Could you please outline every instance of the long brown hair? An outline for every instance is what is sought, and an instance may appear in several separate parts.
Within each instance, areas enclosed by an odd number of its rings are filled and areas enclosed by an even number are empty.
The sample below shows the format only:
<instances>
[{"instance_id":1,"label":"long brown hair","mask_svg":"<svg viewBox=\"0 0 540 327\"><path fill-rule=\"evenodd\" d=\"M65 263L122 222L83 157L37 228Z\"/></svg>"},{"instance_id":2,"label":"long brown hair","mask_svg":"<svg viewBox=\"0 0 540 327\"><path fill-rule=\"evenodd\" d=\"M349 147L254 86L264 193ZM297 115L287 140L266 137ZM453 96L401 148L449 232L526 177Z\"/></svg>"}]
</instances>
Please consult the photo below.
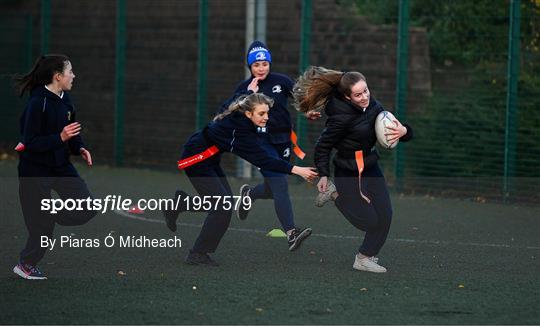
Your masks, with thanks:
<instances>
[{"instance_id":1,"label":"long brown hair","mask_svg":"<svg viewBox=\"0 0 540 327\"><path fill-rule=\"evenodd\" d=\"M41 56L36 60L30 72L24 75L18 75L13 78L15 82L20 96L22 97L26 91L31 92L36 86L49 84L52 82L54 74L63 72L67 64L70 60L67 56L60 54L50 54Z\"/></svg>"},{"instance_id":2,"label":"long brown hair","mask_svg":"<svg viewBox=\"0 0 540 327\"><path fill-rule=\"evenodd\" d=\"M312 110L319 111L323 110L330 98L336 91L343 96L351 96L351 86L362 80L366 81L364 75L358 72L343 72L322 67L316 66L310 66L298 79L295 84L293 89L294 105L297 110L304 113Z\"/></svg>"},{"instance_id":3,"label":"long brown hair","mask_svg":"<svg viewBox=\"0 0 540 327\"><path fill-rule=\"evenodd\" d=\"M223 113L219 114L214 117L214 121L223 119L226 116L234 112L252 112L257 104L265 104L269 106L267 107L272 107L274 103L273 99L267 96L262 93L252 93L252 94L240 96L231 104L229 106Z\"/></svg>"}]
</instances>

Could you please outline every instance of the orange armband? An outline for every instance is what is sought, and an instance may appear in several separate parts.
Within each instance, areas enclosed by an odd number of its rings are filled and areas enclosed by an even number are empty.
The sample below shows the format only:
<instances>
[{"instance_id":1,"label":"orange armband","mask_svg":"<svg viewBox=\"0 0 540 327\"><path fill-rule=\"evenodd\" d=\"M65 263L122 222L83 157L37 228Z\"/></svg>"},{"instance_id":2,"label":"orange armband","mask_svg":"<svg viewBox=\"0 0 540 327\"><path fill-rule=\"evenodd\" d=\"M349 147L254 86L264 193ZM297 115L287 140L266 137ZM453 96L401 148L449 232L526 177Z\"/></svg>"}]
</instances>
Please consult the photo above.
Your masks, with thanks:
<instances>
[{"instance_id":1,"label":"orange armband","mask_svg":"<svg viewBox=\"0 0 540 327\"><path fill-rule=\"evenodd\" d=\"M213 156L219 152L219 151L218 147L214 145L210 147L204 151L200 153L184 159L179 160L177 163L178 169L184 169L202 161L203 161Z\"/></svg>"}]
</instances>

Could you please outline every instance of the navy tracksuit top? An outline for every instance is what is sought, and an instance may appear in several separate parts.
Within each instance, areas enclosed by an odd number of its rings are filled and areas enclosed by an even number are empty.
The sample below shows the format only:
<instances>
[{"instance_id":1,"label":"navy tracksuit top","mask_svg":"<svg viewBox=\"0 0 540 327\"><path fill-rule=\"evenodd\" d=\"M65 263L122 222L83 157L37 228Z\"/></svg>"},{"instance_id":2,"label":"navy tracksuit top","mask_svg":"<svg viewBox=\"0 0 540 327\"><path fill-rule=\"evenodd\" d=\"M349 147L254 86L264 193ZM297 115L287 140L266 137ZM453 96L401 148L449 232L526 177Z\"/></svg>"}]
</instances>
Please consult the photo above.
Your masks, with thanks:
<instances>
[{"instance_id":1,"label":"navy tracksuit top","mask_svg":"<svg viewBox=\"0 0 540 327\"><path fill-rule=\"evenodd\" d=\"M219 120L210 122L204 130L195 133L191 136L184 146L183 159L204 151L209 147L213 145L217 146L221 152L230 152L235 154L246 160L252 164L260 168L285 173L291 173L292 167L289 163L283 160L270 157L260 146L257 140L257 127L242 113L238 112L234 112ZM219 164L219 154L202 162L208 164ZM201 163L199 163L187 169L197 168Z\"/></svg>"},{"instance_id":2,"label":"navy tracksuit top","mask_svg":"<svg viewBox=\"0 0 540 327\"><path fill-rule=\"evenodd\" d=\"M290 133L292 128L291 117L287 107L288 101L288 97L292 95L294 81L286 75L277 73L270 72L266 78L258 81L259 92L271 97L275 101L273 106L269 112L269 120L266 127L269 134L270 143L275 144L286 143L290 143ZM240 83L237 87L233 96L222 105L219 112L222 112L228 108L229 104L233 102L240 95L253 93L246 89L253 79L253 75L251 77Z\"/></svg>"},{"instance_id":3,"label":"navy tracksuit top","mask_svg":"<svg viewBox=\"0 0 540 327\"><path fill-rule=\"evenodd\" d=\"M80 155L80 149L85 146L80 135L73 137L66 142L62 141L60 135L64 127L69 124L75 122L75 110L68 93L64 92L62 98L47 89L43 86L38 86L31 91L30 97L27 105L20 119L20 129L22 137L22 142L25 146L24 151L20 153L20 159L49 167L59 167L68 164L70 154L76 155Z\"/></svg>"}]
</instances>

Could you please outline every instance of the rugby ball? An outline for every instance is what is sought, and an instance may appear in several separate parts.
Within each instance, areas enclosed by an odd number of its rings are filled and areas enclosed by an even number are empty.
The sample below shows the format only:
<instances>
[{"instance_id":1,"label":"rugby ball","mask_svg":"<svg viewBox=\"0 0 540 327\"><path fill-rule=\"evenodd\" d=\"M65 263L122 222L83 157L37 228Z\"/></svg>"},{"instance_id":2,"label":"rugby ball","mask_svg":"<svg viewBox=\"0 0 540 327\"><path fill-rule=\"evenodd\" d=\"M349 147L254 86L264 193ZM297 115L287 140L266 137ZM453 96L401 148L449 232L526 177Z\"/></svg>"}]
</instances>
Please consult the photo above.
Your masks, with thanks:
<instances>
[{"instance_id":1,"label":"rugby ball","mask_svg":"<svg viewBox=\"0 0 540 327\"><path fill-rule=\"evenodd\" d=\"M376 116L375 127L375 131L378 143L383 147L387 149L394 149L399 142L399 139L393 143L389 143L387 139L386 133L391 132L386 128L390 127L394 127L398 125L393 121L396 120L395 116L391 112L387 111L383 111Z\"/></svg>"}]
</instances>

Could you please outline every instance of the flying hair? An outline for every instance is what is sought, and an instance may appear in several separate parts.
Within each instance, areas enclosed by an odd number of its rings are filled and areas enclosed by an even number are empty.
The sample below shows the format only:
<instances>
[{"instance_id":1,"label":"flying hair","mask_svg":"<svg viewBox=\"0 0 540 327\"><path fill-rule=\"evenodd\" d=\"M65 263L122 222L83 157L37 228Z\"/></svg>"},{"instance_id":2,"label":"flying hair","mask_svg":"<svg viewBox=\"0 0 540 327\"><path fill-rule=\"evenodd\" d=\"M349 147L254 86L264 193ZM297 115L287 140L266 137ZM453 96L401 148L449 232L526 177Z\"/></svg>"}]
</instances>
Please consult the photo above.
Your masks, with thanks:
<instances>
[{"instance_id":1,"label":"flying hair","mask_svg":"<svg viewBox=\"0 0 540 327\"><path fill-rule=\"evenodd\" d=\"M366 81L366 78L360 72L344 72L325 68L318 66L310 66L297 80L293 88L294 106L298 111L305 113L309 111L322 111L326 106L331 97L337 93L342 96L350 96L351 92L351 87L359 81L362 80Z\"/></svg>"}]
</instances>

